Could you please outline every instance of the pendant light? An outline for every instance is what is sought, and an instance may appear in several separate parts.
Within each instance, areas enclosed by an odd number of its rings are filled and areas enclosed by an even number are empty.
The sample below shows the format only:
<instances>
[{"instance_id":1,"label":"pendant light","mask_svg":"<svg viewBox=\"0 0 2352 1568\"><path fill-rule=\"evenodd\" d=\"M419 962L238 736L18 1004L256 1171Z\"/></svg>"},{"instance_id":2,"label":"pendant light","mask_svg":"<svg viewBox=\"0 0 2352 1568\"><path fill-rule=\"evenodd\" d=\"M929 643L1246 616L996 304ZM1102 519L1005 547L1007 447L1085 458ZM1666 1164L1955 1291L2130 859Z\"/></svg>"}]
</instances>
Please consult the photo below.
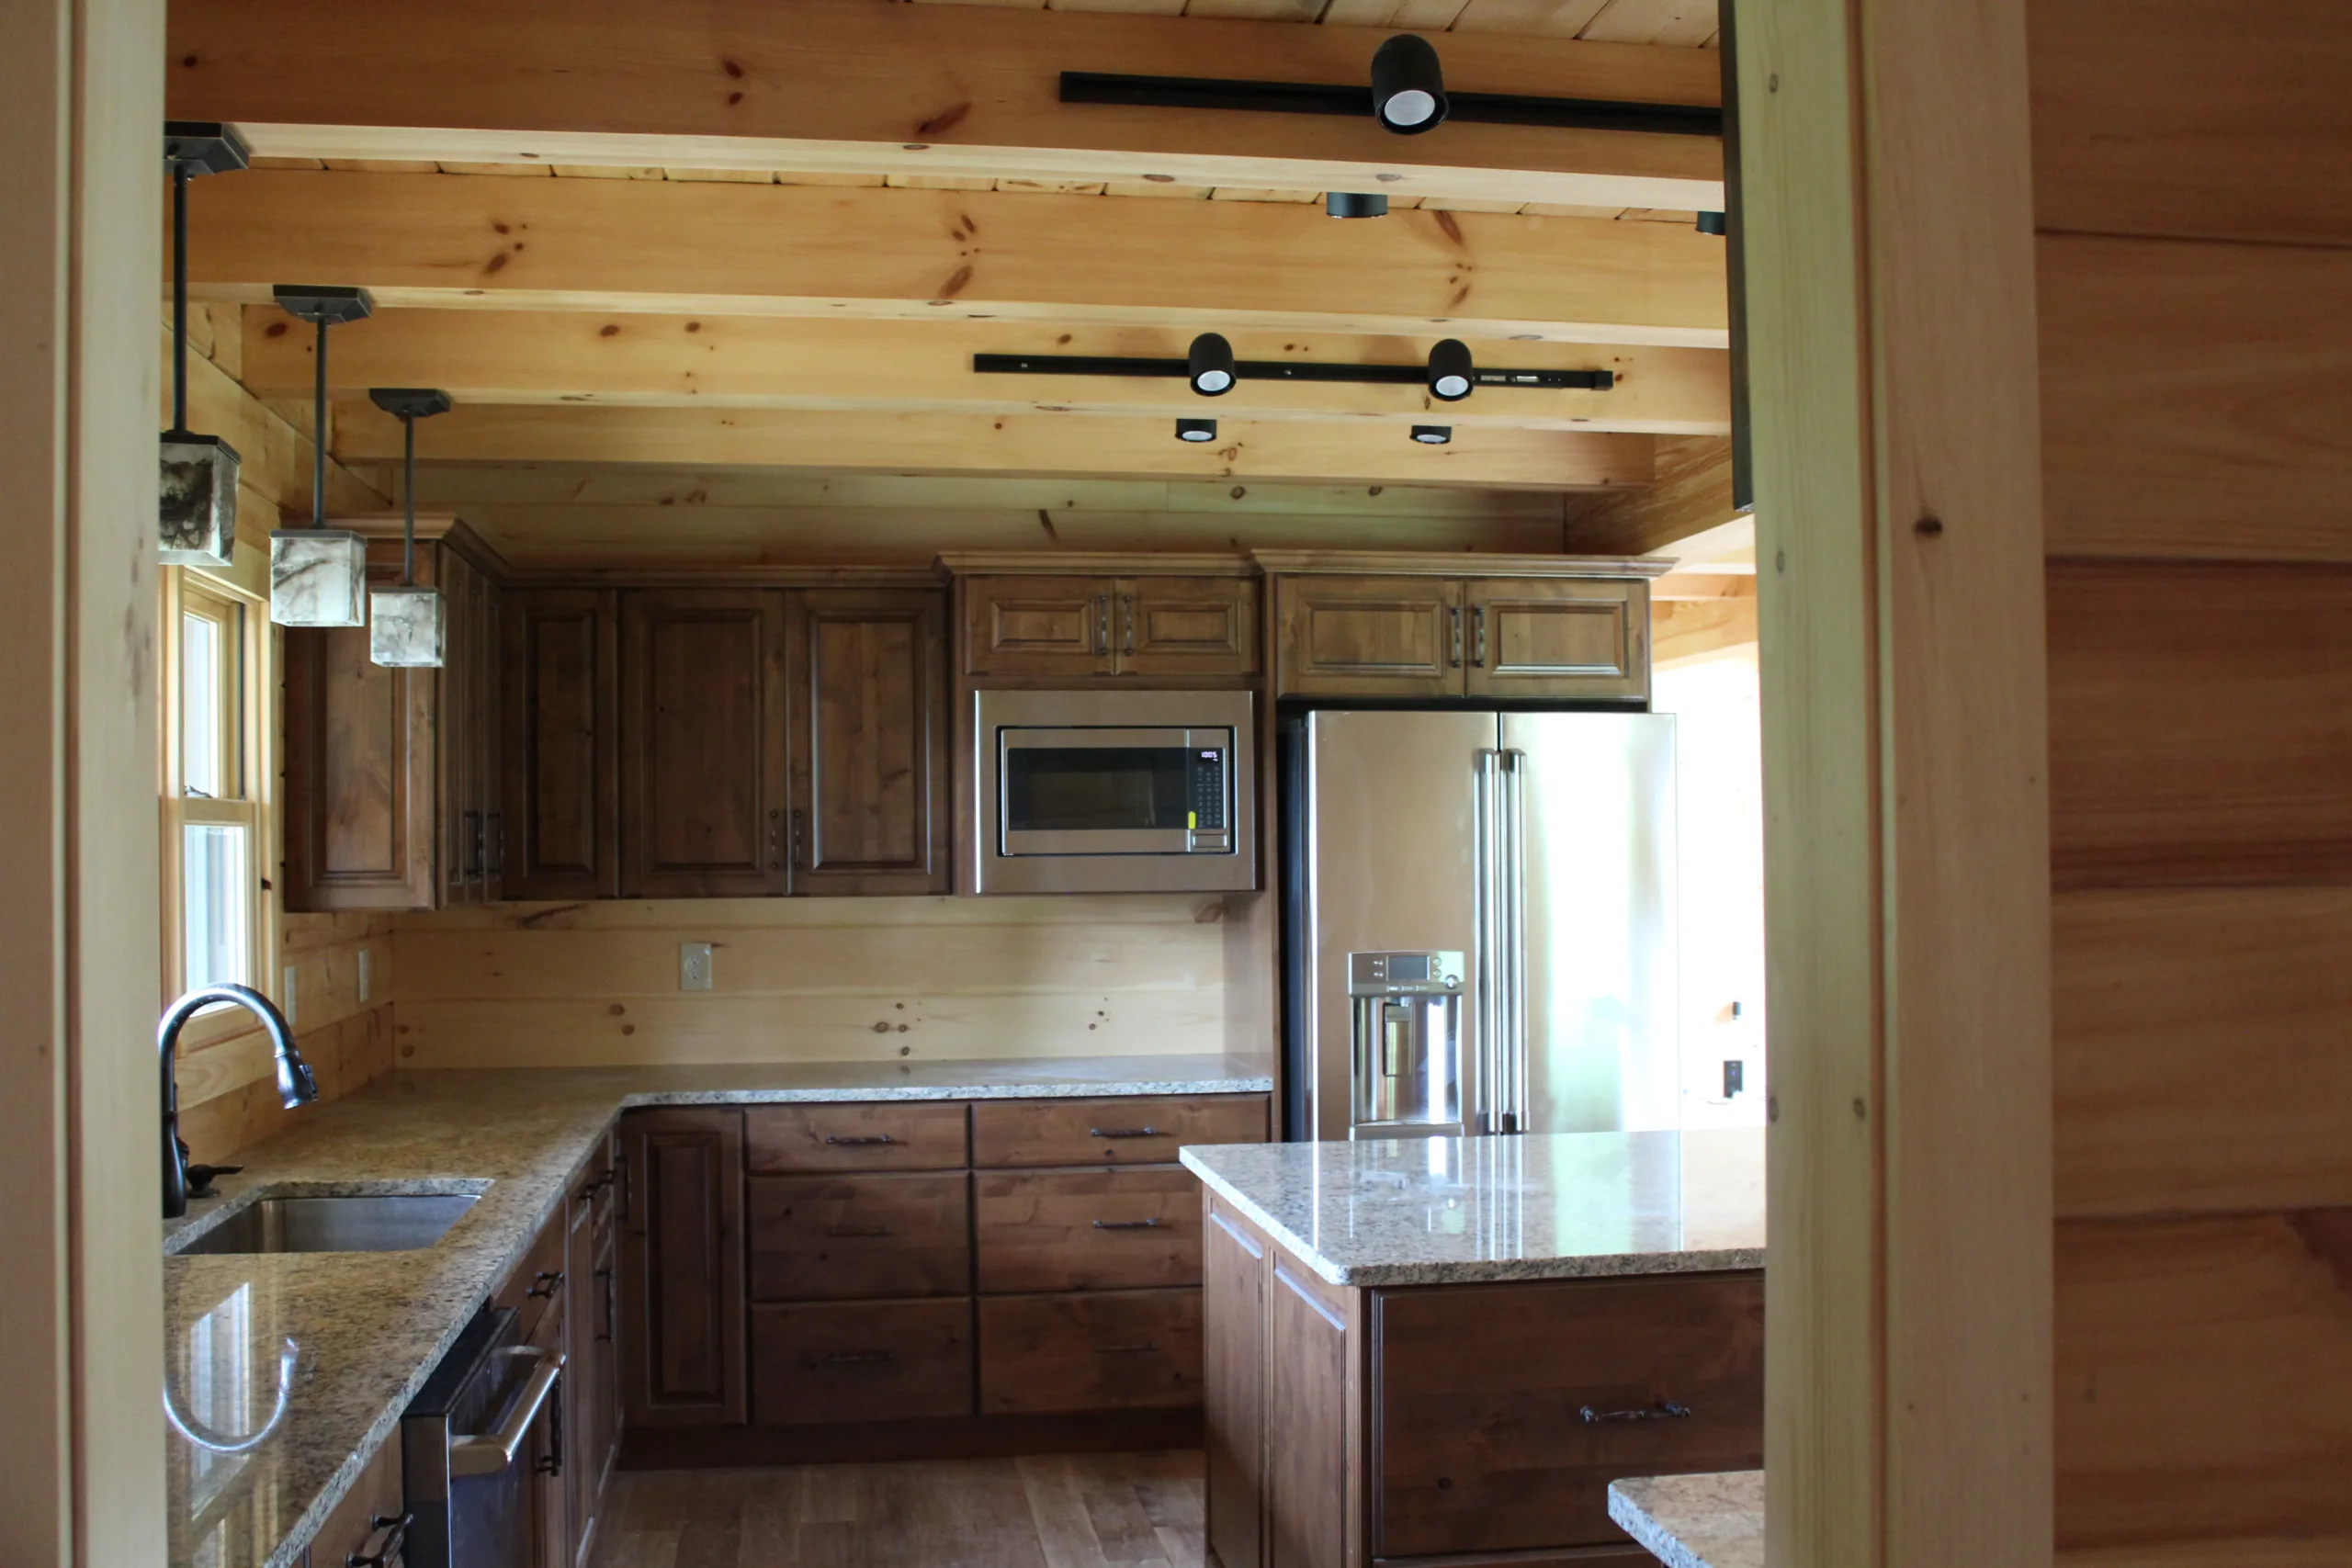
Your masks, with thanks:
<instances>
[{"instance_id":1,"label":"pendant light","mask_svg":"<svg viewBox=\"0 0 2352 1568\"><path fill-rule=\"evenodd\" d=\"M240 456L224 439L187 430L187 207L189 180L197 175L242 170L248 165L248 152L229 126L205 122L166 122L164 157L174 184L174 365L172 424L160 439L159 559L165 564L225 569L231 565L234 547Z\"/></svg>"},{"instance_id":2,"label":"pendant light","mask_svg":"<svg viewBox=\"0 0 2352 1568\"><path fill-rule=\"evenodd\" d=\"M377 665L394 668L437 668L445 664L446 629L445 600L436 588L415 584L415 421L447 412L453 404L447 391L425 389L372 389L368 396L378 407L401 419L404 429L404 466L403 494L405 509L401 582L397 586L376 588L369 592L370 658Z\"/></svg>"},{"instance_id":3,"label":"pendant light","mask_svg":"<svg viewBox=\"0 0 2352 1568\"><path fill-rule=\"evenodd\" d=\"M311 527L274 530L271 536L271 619L279 625L301 627L346 627L365 624L367 543L357 533L325 528L327 450L327 341L329 325L364 319L372 312L372 300L363 288L338 287L278 286L273 290L277 304L290 315L316 325L313 474Z\"/></svg>"}]
</instances>

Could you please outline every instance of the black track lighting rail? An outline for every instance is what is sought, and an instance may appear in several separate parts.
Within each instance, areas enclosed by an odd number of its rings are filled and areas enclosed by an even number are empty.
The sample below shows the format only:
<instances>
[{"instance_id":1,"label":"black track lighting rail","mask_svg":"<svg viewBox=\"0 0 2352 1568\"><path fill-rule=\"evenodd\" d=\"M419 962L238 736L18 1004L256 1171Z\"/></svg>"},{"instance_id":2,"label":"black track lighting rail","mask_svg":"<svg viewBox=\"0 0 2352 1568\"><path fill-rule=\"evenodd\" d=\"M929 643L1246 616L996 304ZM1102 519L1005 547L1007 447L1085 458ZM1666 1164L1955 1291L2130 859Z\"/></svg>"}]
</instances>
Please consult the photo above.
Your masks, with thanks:
<instances>
[{"instance_id":1,"label":"black track lighting rail","mask_svg":"<svg viewBox=\"0 0 2352 1568\"><path fill-rule=\"evenodd\" d=\"M975 354L972 369L978 374L1044 375L1187 379L1190 367L1184 358L1046 355ZM1241 361L1234 366L1238 379L1332 383L1425 386L1429 372L1426 365L1355 365L1284 361L1271 362ZM1532 370L1479 367L1470 372L1474 386L1556 390L1611 390L1615 374L1608 370Z\"/></svg>"},{"instance_id":2,"label":"black track lighting rail","mask_svg":"<svg viewBox=\"0 0 2352 1568\"><path fill-rule=\"evenodd\" d=\"M1367 86L1145 75L1066 71L1059 75L1061 103L1371 118L1374 112L1374 96ZM1454 121L1556 129L1721 137L1724 132L1724 112L1717 107L1457 92L1447 92L1448 118Z\"/></svg>"}]
</instances>

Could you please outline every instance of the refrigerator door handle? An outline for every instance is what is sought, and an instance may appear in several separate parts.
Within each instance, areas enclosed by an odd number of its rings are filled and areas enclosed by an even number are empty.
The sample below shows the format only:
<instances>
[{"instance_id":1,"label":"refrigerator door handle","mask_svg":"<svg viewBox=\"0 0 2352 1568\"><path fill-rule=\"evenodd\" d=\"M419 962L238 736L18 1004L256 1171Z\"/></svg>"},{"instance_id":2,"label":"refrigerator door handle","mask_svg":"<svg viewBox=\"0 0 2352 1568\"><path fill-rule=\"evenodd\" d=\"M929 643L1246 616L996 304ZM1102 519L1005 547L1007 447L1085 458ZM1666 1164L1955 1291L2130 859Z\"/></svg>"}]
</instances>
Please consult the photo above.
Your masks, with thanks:
<instances>
[{"instance_id":1,"label":"refrigerator door handle","mask_svg":"<svg viewBox=\"0 0 2352 1568\"><path fill-rule=\"evenodd\" d=\"M1504 1029L1496 1052L1501 1100L1499 1128L1504 1133L1523 1133L1529 1127L1529 1013L1527 994L1525 825L1524 791L1527 753L1507 749L1498 756L1499 817L1501 991Z\"/></svg>"},{"instance_id":2,"label":"refrigerator door handle","mask_svg":"<svg viewBox=\"0 0 2352 1568\"><path fill-rule=\"evenodd\" d=\"M1503 1043L1506 1038L1508 941L1504 924L1502 789L1502 752L1482 749L1475 754L1476 784L1475 802L1476 942L1475 1055L1471 1077L1476 1098L1471 1130L1484 1135L1501 1130Z\"/></svg>"}]
</instances>

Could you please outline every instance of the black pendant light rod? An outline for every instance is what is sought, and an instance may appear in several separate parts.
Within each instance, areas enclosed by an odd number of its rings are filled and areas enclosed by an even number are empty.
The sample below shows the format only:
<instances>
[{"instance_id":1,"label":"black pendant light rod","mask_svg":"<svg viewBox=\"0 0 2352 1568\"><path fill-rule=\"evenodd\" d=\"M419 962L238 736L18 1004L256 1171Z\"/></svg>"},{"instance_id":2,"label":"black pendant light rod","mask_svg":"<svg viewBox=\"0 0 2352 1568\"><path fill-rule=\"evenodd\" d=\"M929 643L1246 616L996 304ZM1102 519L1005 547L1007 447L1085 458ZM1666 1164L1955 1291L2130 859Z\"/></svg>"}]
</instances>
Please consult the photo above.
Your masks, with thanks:
<instances>
[{"instance_id":1,"label":"black pendant light rod","mask_svg":"<svg viewBox=\"0 0 2352 1568\"><path fill-rule=\"evenodd\" d=\"M976 374L1046 375L1185 379L1190 372L1188 360L1178 358L1047 355L975 354L972 367ZM1238 379L1422 386L1430 374L1427 365L1356 365L1285 361L1269 362L1241 361L1233 366ZM1612 390L1615 373L1609 370L1519 369L1479 367L1469 373L1475 386L1559 390Z\"/></svg>"},{"instance_id":2,"label":"black pendant light rod","mask_svg":"<svg viewBox=\"0 0 2352 1568\"><path fill-rule=\"evenodd\" d=\"M314 454L311 519L313 527L323 527L326 515L326 477L328 321L322 315L316 323L315 377L314 381Z\"/></svg>"},{"instance_id":3,"label":"black pendant light rod","mask_svg":"<svg viewBox=\"0 0 2352 1568\"><path fill-rule=\"evenodd\" d=\"M370 389L369 398L378 407L401 419L404 429L404 471L403 478L404 518L402 586L413 586L416 452L415 421L447 412L454 404L447 391L435 389Z\"/></svg>"},{"instance_id":4,"label":"black pendant light rod","mask_svg":"<svg viewBox=\"0 0 2352 1568\"><path fill-rule=\"evenodd\" d=\"M364 319L372 313L372 299L363 288L278 285L272 290L277 303L292 317L316 324L314 393L314 451L311 527L326 526L328 326Z\"/></svg>"},{"instance_id":5,"label":"black pendant light rod","mask_svg":"<svg viewBox=\"0 0 2352 1568\"><path fill-rule=\"evenodd\" d=\"M185 160L174 159L174 320L175 354L174 367L172 434L176 436L186 434L187 403L188 225L188 197L191 171Z\"/></svg>"},{"instance_id":6,"label":"black pendant light rod","mask_svg":"<svg viewBox=\"0 0 2352 1568\"><path fill-rule=\"evenodd\" d=\"M1164 76L1068 71L1061 73L1059 96L1062 103L1193 109L1312 114L1370 118L1374 111L1374 97L1368 86ZM1448 118L1454 121L1574 130L1721 137L1724 126L1723 111L1718 107L1448 91Z\"/></svg>"}]
</instances>

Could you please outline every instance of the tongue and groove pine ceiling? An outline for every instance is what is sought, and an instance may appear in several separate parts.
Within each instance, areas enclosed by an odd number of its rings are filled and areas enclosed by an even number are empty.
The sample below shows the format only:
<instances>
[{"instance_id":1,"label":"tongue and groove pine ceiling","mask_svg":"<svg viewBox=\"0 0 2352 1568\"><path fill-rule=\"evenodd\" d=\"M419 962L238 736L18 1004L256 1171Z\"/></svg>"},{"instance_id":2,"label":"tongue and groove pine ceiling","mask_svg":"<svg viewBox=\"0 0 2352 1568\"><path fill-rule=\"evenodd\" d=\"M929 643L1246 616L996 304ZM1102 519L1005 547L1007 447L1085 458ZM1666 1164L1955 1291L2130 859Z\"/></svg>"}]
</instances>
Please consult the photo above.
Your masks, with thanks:
<instances>
[{"instance_id":1,"label":"tongue and groove pine ceiling","mask_svg":"<svg viewBox=\"0 0 2352 1568\"><path fill-rule=\"evenodd\" d=\"M1406 139L1348 119L1059 105L1060 70L1360 82L1386 28L1432 37L1453 89L1713 104L1718 93L1714 6L1664 0L667 0L619 8L544 0L426 0L349 18L322 38L303 0L175 0L172 12L170 114L238 123L258 153L254 170L198 187L189 254L195 292L217 311L237 311L241 380L265 398L299 403L312 386L311 333L266 303L273 282L355 282L375 292L377 315L334 332L330 360L334 447L350 464L392 466L400 429L365 401L368 386L446 386L460 406L420 429L428 504L500 513L491 497L530 492L533 525L560 533L553 497L606 492L597 472L646 475L627 489L673 539L695 495L756 502L765 481L785 512L817 489L887 497L894 475L978 509L1015 513L1059 484L1069 506L1036 508L1046 533L1091 504L1136 512L1280 508L1444 519L1443 533L1489 497L1498 536L1523 548L1532 514L1635 516L1660 473L1716 468L1729 420L1722 242L1694 231L1695 209L1722 204L1719 141L1460 124ZM1224 331L1241 358L1418 364L1439 336L1462 336L1485 366L1614 370L1610 392L1491 389L1441 406L1419 388L1256 381L1207 403L1177 381L975 375L975 353L1179 355L1201 330ZM1329 188L1386 192L1388 219L1339 223L1319 204ZM1171 417L1216 416L1220 438L1205 449L1171 439ZM1406 427L1440 417L1455 428L1448 446L1416 446Z\"/></svg>"}]
</instances>

